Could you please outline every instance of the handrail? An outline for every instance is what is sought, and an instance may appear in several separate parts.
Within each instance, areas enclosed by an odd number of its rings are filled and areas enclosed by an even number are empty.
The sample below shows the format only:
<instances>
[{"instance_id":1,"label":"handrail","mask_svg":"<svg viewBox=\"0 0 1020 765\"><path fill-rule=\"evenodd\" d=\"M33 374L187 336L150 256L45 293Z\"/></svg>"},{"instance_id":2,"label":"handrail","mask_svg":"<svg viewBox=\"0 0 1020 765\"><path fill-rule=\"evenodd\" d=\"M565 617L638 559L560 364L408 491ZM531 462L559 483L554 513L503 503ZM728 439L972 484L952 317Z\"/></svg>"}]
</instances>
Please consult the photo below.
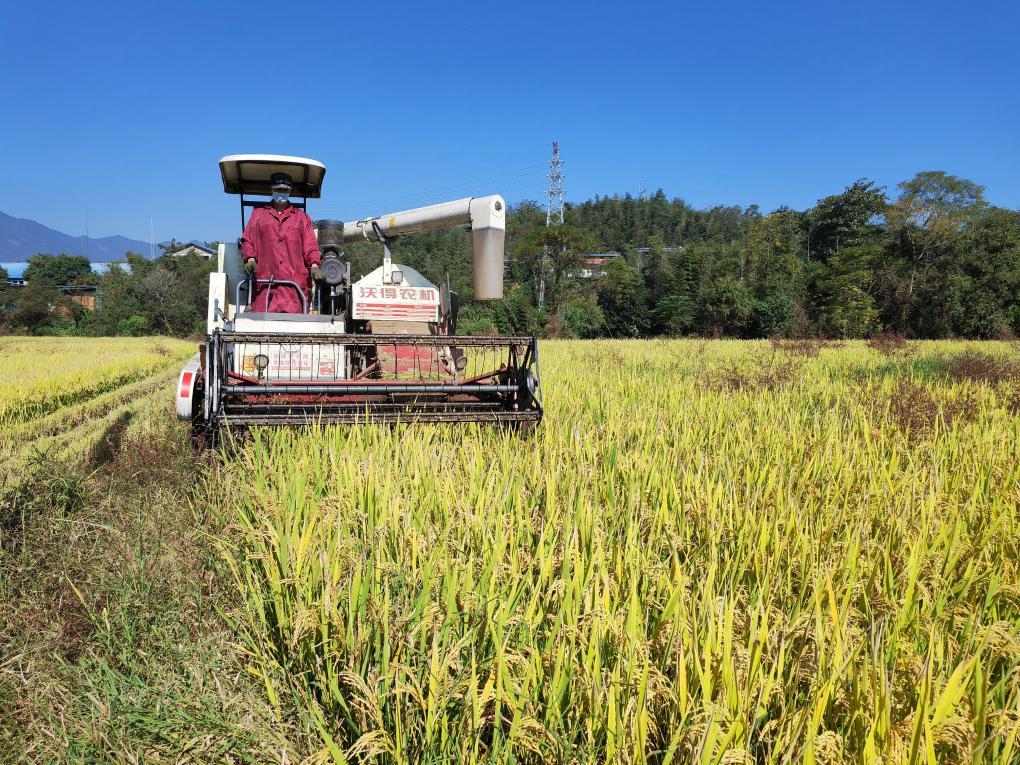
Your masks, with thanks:
<instances>
[{"instance_id":1,"label":"handrail","mask_svg":"<svg viewBox=\"0 0 1020 765\"><path fill-rule=\"evenodd\" d=\"M240 306L240 295L242 286L247 287L247 301L246 305L250 308L254 290L252 285L263 284L269 284L268 294L274 285L281 285L293 287L299 296L302 308L302 314L307 314L308 310L307 299L301 287L296 282L288 280L278 280L271 277L268 279L261 279L251 278L238 282L235 293L235 305ZM267 293L267 305L268 307L269 296Z\"/></svg>"}]
</instances>

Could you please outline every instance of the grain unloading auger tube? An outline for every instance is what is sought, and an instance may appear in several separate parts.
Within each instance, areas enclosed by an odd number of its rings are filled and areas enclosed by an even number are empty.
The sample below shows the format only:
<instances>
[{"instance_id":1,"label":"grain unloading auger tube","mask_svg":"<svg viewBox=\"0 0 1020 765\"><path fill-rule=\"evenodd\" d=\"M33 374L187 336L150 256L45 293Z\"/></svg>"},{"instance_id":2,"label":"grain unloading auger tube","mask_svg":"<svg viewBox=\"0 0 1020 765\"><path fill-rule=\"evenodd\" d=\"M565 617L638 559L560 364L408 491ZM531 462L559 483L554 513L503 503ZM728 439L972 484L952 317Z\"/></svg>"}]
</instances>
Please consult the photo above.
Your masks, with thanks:
<instances>
[{"instance_id":1,"label":"grain unloading auger tube","mask_svg":"<svg viewBox=\"0 0 1020 765\"><path fill-rule=\"evenodd\" d=\"M503 299L505 204L501 196L495 195L463 199L356 221L320 220L316 225L323 279L308 286L274 277L256 280L245 274L238 244L220 244L217 271L210 275L208 332L202 347L181 372L177 394L178 416L191 421L198 442L216 441L223 429L270 425L293 426L317 423L490 422L528 428L542 420L542 410L537 341L534 336L458 336L456 330L459 300L446 283L438 287L412 268L393 262L390 246L396 237L439 228L466 227L471 234L475 300ZM225 192L241 195L242 226L246 208L268 204L245 199L245 195L266 195L271 174L283 171L294 177L295 205L304 210L308 199L319 198L326 167L313 160L275 155L232 155L219 161ZM383 244L383 265L354 281L343 243L366 240ZM252 310L253 295L264 290L293 290L302 313L271 313Z\"/></svg>"}]
</instances>

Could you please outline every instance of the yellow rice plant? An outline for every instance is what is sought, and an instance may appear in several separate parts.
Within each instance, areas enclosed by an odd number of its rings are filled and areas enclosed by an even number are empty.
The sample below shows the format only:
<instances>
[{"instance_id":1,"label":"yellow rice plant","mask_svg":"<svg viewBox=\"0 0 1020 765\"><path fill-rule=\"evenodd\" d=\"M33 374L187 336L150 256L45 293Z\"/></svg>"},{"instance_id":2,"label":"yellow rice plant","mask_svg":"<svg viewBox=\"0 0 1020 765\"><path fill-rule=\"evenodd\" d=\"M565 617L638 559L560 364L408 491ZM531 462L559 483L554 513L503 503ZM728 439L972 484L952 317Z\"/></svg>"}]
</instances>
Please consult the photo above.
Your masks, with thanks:
<instances>
[{"instance_id":1,"label":"yellow rice plant","mask_svg":"<svg viewBox=\"0 0 1020 765\"><path fill-rule=\"evenodd\" d=\"M57 456L71 456L83 453L101 436L106 426L139 410L152 396L171 397L172 382L184 361L195 349L194 343L164 338L59 338L1 337L0 342L0 365L3 381L0 391L0 464L14 474L28 455L38 451L50 453L56 448Z\"/></svg>"},{"instance_id":2,"label":"yellow rice plant","mask_svg":"<svg viewBox=\"0 0 1020 765\"><path fill-rule=\"evenodd\" d=\"M1013 405L1016 381L957 379L944 372L962 344L916 343L907 354L886 357L858 342L803 355L761 343L677 341L544 342L541 353L547 417L527 439L486 427L397 426L254 432L211 480L219 508L235 525L220 543L244 601L236 622L250 665L283 720L296 714L322 745L315 761L353 762L1016 763L1020 758L1020 417ZM982 351L1011 364L1008 346L981 346Z\"/></svg>"},{"instance_id":3,"label":"yellow rice plant","mask_svg":"<svg viewBox=\"0 0 1020 765\"><path fill-rule=\"evenodd\" d=\"M4 384L0 391L0 425L23 422L140 379L156 371L180 364L181 360L195 351L193 344L171 339L137 338L26 338L0 337L0 363L3 369Z\"/></svg>"}]
</instances>

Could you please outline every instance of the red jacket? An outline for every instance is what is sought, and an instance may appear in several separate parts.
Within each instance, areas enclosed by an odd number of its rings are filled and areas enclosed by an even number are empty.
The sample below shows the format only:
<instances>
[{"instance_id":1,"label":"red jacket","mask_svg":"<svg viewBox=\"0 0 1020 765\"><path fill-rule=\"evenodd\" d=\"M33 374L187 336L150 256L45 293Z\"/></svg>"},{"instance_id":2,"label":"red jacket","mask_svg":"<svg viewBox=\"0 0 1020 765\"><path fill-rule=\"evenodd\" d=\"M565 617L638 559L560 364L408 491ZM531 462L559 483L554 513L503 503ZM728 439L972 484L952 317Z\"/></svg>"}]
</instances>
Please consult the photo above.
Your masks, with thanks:
<instances>
[{"instance_id":1,"label":"red jacket","mask_svg":"<svg viewBox=\"0 0 1020 765\"><path fill-rule=\"evenodd\" d=\"M309 267L320 264L320 255L311 220L305 212L293 206L289 206L279 213L273 206L254 208L240 241L243 260L254 259L257 265L256 274L257 279L291 280L301 286L307 298L311 285ZM301 309L300 300L291 286L273 286L267 307L266 285L258 285L251 310L290 313L299 313Z\"/></svg>"}]
</instances>

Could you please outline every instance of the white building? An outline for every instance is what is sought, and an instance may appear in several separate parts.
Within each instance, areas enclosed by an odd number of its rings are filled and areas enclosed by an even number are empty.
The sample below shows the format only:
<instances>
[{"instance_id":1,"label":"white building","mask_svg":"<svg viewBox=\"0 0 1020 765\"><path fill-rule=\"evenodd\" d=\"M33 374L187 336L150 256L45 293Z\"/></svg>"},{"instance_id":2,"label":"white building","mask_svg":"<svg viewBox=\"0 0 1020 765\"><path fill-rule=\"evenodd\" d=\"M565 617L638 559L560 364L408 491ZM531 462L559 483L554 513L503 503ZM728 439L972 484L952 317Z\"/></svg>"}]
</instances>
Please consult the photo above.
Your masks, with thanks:
<instances>
[{"instance_id":1,"label":"white building","mask_svg":"<svg viewBox=\"0 0 1020 765\"><path fill-rule=\"evenodd\" d=\"M193 255L207 259L211 259L217 257L217 251L202 244L197 242L191 242L172 253L174 256L181 257Z\"/></svg>"}]
</instances>

